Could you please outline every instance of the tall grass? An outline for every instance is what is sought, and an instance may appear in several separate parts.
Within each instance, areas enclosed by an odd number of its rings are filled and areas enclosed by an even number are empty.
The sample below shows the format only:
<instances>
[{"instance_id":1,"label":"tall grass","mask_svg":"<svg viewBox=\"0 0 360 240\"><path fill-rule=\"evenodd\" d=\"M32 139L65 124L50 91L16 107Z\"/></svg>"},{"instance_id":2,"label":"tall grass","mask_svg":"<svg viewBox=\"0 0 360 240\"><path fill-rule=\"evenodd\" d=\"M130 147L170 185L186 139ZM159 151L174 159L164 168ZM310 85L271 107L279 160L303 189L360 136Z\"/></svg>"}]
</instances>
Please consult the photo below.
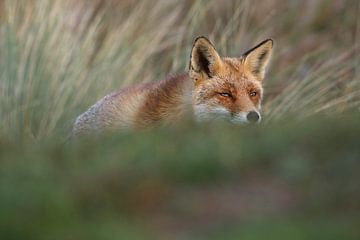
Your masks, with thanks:
<instances>
[{"instance_id":1,"label":"tall grass","mask_svg":"<svg viewBox=\"0 0 360 240\"><path fill-rule=\"evenodd\" d=\"M356 0L320 1L251 1L189 0L183 1L169 0L139 1L127 0L92 1L58 0L5 0L1 1L0 35L0 138L16 140L23 139L36 140L51 136L65 137L70 130L75 117L103 95L120 87L138 82L157 81L168 74L186 71L192 40L199 35L206 35L212 40L222 55L237 56L264 38L273 37L276 45L275 54L266 82L265 119L272 121L294 114L303 118L317 113L326 112L334 114L351 108L359 111L360 79L359 73L360 5Z\"/></svg>"}]
</instances>

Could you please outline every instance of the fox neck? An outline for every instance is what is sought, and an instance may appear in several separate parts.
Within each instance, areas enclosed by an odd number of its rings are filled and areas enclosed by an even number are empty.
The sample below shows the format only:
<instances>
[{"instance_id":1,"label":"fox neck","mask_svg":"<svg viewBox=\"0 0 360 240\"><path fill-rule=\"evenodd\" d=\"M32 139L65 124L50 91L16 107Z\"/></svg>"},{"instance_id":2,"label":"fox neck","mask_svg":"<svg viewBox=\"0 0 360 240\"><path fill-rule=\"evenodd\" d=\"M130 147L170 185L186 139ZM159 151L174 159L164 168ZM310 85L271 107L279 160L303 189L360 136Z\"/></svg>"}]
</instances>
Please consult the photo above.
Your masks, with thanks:
<instances>
[{"instance_id":1,"label":"fox neck","mask_svg":"<svg viewBox=\"0 0 360 240\"><path fill-rule=\"evenodd\" d=\"M136 128L146 128L154 124L161 122L168 124L176 123L180 119L187 115L190 115L192 111L192 98L193 84L187 73L185 73L180 75L172 77L157 83L147 90L145 94L144 103L139 110L135 121Z\"/></svg>"}]
</instances>

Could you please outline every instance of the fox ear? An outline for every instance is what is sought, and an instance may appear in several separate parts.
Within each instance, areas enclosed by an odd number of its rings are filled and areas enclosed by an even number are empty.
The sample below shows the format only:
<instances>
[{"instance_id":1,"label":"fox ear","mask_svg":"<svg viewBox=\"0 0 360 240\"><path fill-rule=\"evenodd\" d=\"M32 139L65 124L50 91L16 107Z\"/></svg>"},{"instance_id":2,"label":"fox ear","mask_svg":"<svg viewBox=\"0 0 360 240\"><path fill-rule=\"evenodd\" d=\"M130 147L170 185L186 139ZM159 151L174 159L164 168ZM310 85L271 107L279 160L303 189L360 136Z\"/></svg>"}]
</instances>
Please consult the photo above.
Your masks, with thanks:
<instances>
[{"instance_id":1,"label":"fox ear","mask_svg":"<svg viewBox=\"0 0 360 240\"><path fill-rule=\"evenodd\" d=\"M264 80L265 72L266 68L270 60L273 46L273 40L271 39L267 39L248 51L243 55L244 57L244 62L246 69L247 69L260 81Z\"/></svg>"},{"instance_id":2,"label":"fox ear","mask_svg":"<svg viewBox=\"0 0 360 240\"><path fill-rule=\"evenodd\" d=\"M190 66L189 64L190 71L193 71L197 73L204 73L210 78L218 73L223 63L221 58L212 44L206 37L201 36L195 39L192 49L191 53L190 62Z\"/></svg>"}]
</instances>

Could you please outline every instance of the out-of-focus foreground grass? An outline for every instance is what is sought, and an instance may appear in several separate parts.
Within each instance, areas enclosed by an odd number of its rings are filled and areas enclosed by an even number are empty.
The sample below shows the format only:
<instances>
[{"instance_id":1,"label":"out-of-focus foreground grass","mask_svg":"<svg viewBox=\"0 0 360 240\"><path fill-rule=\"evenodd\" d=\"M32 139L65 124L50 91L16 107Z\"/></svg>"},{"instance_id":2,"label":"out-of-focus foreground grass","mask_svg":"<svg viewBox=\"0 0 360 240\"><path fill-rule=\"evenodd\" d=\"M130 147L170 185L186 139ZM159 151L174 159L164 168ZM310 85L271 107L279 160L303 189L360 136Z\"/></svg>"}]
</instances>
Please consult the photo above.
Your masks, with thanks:
<instances>
[{"instance_id":1,"label":"out-of-focus foreground grass","mask_svg":"<svg viewBox=\"0 0 360 240\"><path fill-rule=\"evenodd\" d=\"M187 126L171 129L159 129L149 132L108 136L97 139L73 140L62 146L55 141L47 141L36 145L30 144L18 145L2 142L0 148L0 239L245 239L359 239L360 209L360 152L358 140L360 133L360 125L357 118L345 115L342 120L317 119L305 122L274 124L268 126L238 127L225 125Z\"/></svg>"},{"instance_id":2,"label":"out-of-focus foreground grass","mask_svg":"<svg viewBox=\"0 0 360 240\"><path fill-rule=\"evenodd\" d=\"M359 185L359 154L360 27L359 0L320 1L282 1L158 0L86 0L0 0L0 239L359 239L360 190ZM260 126L233 126L223 125L201 126L186 125L171 129L157 129L150 132L130 133L64 142L76 116L105 94L135 82L157 81L169 74L186 71L192 40L199 35L208 35L222 55L237 56L263 39L271 37L275 40L274 57L265 82L264 121Z\"/></svg>"}]
</instances>

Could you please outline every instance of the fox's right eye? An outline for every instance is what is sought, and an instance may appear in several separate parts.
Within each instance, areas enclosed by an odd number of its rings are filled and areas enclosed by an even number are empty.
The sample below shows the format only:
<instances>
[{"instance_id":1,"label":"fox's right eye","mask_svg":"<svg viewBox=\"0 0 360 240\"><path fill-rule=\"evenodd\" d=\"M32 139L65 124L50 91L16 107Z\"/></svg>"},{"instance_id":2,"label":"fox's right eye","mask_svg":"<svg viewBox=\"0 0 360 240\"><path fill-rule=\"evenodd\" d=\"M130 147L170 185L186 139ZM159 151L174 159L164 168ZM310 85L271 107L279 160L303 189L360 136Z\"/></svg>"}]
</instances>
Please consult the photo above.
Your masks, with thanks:
<instances>
[{"instance_id":1,"label":"fox's right eye","mask_svg":"<svg viewBox=\"0 0 360 240\"><path fill-rule=\"evenodd\" d=\"M231 97L231 94L230 93L222 92L217 94L221 95L219 96L226 97Z\"/></svg>"}]
</instances>

